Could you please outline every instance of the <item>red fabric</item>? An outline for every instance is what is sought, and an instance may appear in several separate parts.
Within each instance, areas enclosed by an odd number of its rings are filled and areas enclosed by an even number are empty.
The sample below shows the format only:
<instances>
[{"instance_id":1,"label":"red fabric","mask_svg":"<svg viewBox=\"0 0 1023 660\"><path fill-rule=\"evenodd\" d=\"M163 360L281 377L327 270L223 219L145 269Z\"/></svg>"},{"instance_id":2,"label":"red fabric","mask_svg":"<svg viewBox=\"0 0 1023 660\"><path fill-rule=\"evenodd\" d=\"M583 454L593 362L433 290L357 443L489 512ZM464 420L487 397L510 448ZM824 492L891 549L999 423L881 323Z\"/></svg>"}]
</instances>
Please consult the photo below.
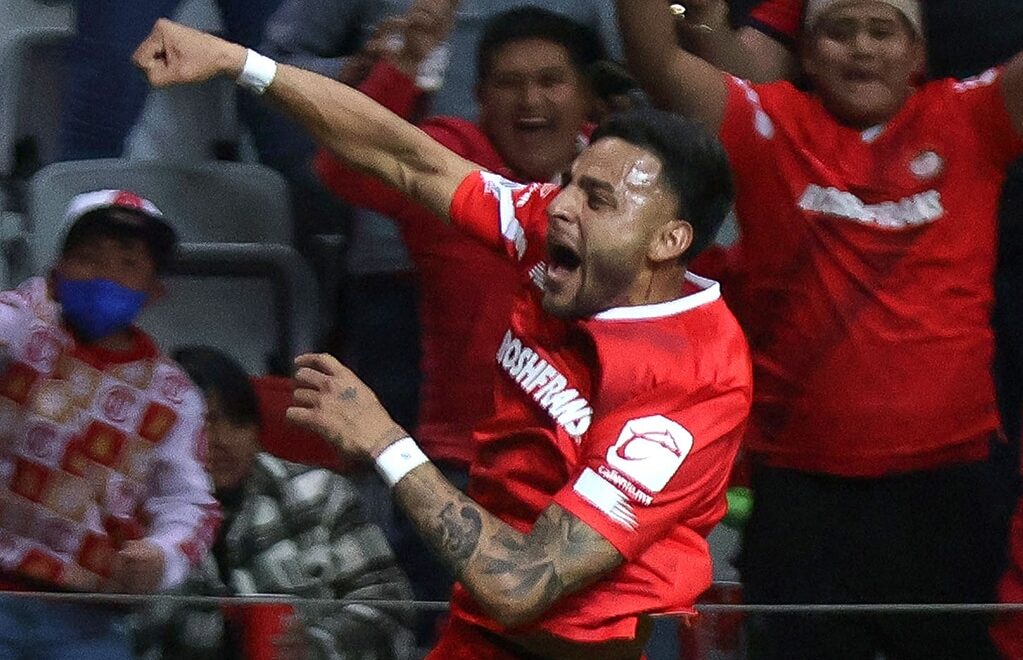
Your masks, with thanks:
<instances>
[{"instance_id":1,"label":"red fabric","mask_svg":"<svg viewBox=\"0 0 1023 660\"><path fill-rule=\"evenodd\" d=\"M431 212L371 177L351 171L330 154L321 151L315 162L322 181L336 194L355 206L372 209L396 220L416 269L420 298L419 309L422 344L421 370L423 377L416 438L431 459L468 463L472 460L471 429L492 414L493 357L509 317L517 279L514 269L491 251L440 221ZM510 174L488 139L474 123L454 118L432 118L420 127L437 141L485 169ZM407 118L418 100L413 82L387 64L377 65L360 90Z\"/></svg>"},{"instance_id":2,"label":"red fabric","mask_svg":"<svg viewBox=\"0 0 1023 660\"><path fill-rule=\"evenodd\" d=\"M777 39L790 43L794 43L800 31L805 0L765 0L750 11L747 20L749 25Z\"/></svg>"},{"instance_id":3,"label":"red fabric","mask_svg":"<svg viewBox=\"0 0 1023 660\"><path fill-rule=\"evenodd\" d=\"M919 88L883 130L862 134L833 120L817 98L785 83L752 86L728 77L729 97L721 135L735 173L741 238L737 247L738 270L728 298L750 336L757 385L748 448L770 465L848 476L874 476L984 458L998 421L990 370L993 348L990 320L996 245L996 206L1006 167L1023 148L1006 112L997 70L969 82L938 81Z\"/></svg>"},{"instance_id":4,"label":"red fabric","mask_svg":"<svg viewBox=\"0 0 1023 660\"><path fill-rule=\"evenodd\" d=\"M308 465L325 467L342 473L353 468L353 464L342 460L330 444L318 435L312 432L291 424L285 417L286 409L290 406L294 389L294 381L289 378L273 376L252 377L252 382L260 404L261 427L260 444L268 452L283 459Z\"/></svg>"},{"instance_id":5,"label":"red fabric","mask_svg":"<svg viewBox=\"0 0 1023 660\"><path fill-rule=\"evenodd\" d=\"M542 511L555 502L593 527L622 553L626 563L591 586L558 602L528 631L537 629L580 643L634 639L640 614L688 609L712 580L705 536L725 513L725 488L749 407L751 376L746 343L736 322L719 297L716 283L692 277L696 292L662 305L621 308L571 323L544 315L540 303L547 220L546 208L559 189L551 184L519 185L487 172L468 177L455 194L451 214L456 225L507 254L520 270L521 284L510 323L497 356L501 375L496 382L495 416L476 431L477 459L472 467L469 493L480 505L521 532L530 529ZM460 584L455 587L451 616L497 632L503 629L483 613Z\"/></svg>"},{"instance_id":6,"label":"red fabric","mask_svg":"<svg viewBox=\"0 0 1023 660\"><path fill-rule=\"evenodd\" d=\"M131 335L132 345L128 350L112 350L106 349L94 343L76 342L69 353L74 357L98 369L103 369L109 365L126 364L145 359L155 359L161 354L151 337L138 328L132 327L128 329Z\"/></svg>"}]
</instances>

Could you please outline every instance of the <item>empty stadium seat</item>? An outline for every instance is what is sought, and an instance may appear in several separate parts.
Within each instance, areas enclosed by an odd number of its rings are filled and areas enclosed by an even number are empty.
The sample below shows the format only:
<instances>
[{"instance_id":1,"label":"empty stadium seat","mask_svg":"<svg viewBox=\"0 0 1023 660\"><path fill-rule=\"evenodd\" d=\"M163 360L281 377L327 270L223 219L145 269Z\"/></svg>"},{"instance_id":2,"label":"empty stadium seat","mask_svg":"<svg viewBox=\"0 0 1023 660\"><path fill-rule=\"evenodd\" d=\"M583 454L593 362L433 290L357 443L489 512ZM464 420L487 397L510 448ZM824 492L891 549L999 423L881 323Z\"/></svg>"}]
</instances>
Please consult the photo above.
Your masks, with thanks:
<instances>
[{"instance_id":1,"label":"empty stadium seat","mask_svg":"<svg viewBox=\"0 0 1023 660\"><path fill-rule=\"evenodd\" d=\"M70 198L84 191L113 188L130 190L153 201L177 230L181 241L202 242L227 242L292 244L292 225L287 183L276 171L258 164L215 161L189 164L121 159L103 159L55 163L39 171L30 181L28 193L28 230L32 235L33 258L36 266L45 266L55 255L65 221L64 213Z\"/></svg>"},{"instance_id":2,"label":"empty stadium seat","mask_svg":"<svg viewBox=\"0 0 1023 660\"><path fill-rule=\"evenodd\" d=\"M52 161L56 155L66 49L73 35L71 27L36 26L0 30L0 176L7 178L14 176L26 177L40 166Z\"/></svg>"},{"instance_id":3,"label":"empty stadium seat","mask_svg":"<svg viewBox=\"0 0 1023 660\"><path fill-rule=\"evenodd\" d=\"M310 268L295 250L284 245L227 243L182 243L179 258L165 278L168 296L144 310L139 325L153 335L159 345L169 350L177 346L199 344L211 345L233 355L251 374L290 373L294 356L316 349L319 308L315 280Z\"/></svg>"}]
</instances>

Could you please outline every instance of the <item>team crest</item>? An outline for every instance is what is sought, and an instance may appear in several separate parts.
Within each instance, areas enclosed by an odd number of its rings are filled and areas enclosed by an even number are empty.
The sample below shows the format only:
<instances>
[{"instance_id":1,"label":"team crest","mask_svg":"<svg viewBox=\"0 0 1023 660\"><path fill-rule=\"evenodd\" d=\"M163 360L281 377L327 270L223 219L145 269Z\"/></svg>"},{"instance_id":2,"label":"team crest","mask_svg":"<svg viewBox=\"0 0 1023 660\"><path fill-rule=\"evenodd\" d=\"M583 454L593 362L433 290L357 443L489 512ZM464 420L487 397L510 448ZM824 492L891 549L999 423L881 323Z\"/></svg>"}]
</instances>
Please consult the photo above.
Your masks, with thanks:
<instances>
[{"instance_id":1,"label":"team crest","mask_svg":"<svg viewBox=\"0 0 1023 660\"><path fill-rule=\"evenodd\" d=\"M933 179L942 173L945 167L945 161L938 153L932 150L927 150L922 152L911 161L909 165L910 172L919 180L923 181Z\"/></svg>"}]
</instances>

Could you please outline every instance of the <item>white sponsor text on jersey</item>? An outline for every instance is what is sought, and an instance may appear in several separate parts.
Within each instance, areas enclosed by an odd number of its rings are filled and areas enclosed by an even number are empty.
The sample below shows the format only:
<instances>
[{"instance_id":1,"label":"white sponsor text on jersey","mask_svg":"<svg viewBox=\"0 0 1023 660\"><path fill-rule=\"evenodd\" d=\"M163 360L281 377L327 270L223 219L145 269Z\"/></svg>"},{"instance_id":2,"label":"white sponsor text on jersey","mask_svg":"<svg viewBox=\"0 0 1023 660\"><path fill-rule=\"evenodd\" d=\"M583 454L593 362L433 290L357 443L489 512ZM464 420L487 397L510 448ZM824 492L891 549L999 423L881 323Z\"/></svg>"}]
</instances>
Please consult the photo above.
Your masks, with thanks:
<instances>
[{"instance_id":1,"label":"white sponsor text on jersey","mask_svg":"<svg viewBox=\"0 0 1023 660\"><path fill-rule=\"evenodd\" d=\"M592 420L593 411L588 401L574 388L569 388L568 378L542 358L531 348L527 346L509 330L505 335L497 355L497 362L512 379L516 381L524 392L532 397L544 411L573 437L579 439L588 430Z\"/></svg>"}]
</instances>

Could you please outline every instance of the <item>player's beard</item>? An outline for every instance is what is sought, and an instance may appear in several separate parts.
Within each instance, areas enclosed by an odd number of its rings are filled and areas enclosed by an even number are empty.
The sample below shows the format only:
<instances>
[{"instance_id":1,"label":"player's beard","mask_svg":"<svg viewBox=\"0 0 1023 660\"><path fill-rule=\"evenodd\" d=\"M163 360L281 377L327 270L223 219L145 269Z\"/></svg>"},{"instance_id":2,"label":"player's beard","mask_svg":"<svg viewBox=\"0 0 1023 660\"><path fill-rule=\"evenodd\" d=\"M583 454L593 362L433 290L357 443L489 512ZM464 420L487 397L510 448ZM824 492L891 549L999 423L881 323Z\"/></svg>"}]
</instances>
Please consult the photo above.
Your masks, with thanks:
<instances>
[{"instance_id":1,"label":"player's beard","mask_svg":"<svg viewBox=\"0 0 1023 660\"><path fill-rule=\"evenodd\" d=\"M578 279L575 292L568 301L559 304L550 293L545 293L542 299L542 305L545 312L558 318L565 319L587 318L613 307L627 304L627 292L635 280L638 271L636 265L629 263L627 258L620 253L591 253L574 274Z\"/></svg>"}]
</instances>

